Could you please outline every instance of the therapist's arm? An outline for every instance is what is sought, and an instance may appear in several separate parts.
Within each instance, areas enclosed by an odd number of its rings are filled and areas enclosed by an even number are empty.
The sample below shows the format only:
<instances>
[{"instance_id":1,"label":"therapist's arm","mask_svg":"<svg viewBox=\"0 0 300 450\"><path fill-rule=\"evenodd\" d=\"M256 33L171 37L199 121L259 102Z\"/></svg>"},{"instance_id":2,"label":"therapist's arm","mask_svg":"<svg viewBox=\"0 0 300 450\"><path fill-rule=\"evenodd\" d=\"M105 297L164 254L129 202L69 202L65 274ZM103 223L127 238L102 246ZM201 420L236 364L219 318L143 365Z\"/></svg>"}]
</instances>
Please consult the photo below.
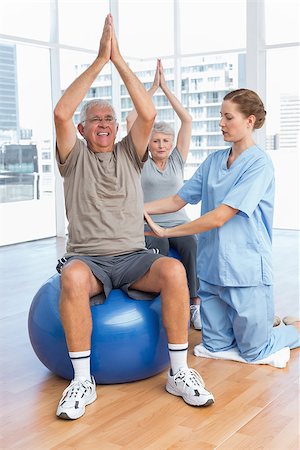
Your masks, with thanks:
<instances>
[{"instance_id":1,"label":"therapist's arm","mask_svg":"<svg viewBox=\"0 0 300 450\"><path fill-rule=\"evenodd\" d=\"M240 211L224 204L222 204L213 210L203 215L199 218L190 222L170 228L163 228L153 222L146 210L145 214L145 218L149 226L153 230L144 234L148 235L152 235L163 238L178 237L189 235L198 234L215 228L219 228L222 226Z\"/></svg>"},{"instance_id":2,"label":"therapist's arm","mask_svg":"<svg viewBox=\"0 0 300 450\"><path fill-rule=\"evenodd\" d=\"M175 212L183 208L187 203L179 197L180 196L176 194L174 195L157 200L150 202L145 203L144 206L144 210L149 214L162 214L166 213Z\"/></svg>"}]
</instances>

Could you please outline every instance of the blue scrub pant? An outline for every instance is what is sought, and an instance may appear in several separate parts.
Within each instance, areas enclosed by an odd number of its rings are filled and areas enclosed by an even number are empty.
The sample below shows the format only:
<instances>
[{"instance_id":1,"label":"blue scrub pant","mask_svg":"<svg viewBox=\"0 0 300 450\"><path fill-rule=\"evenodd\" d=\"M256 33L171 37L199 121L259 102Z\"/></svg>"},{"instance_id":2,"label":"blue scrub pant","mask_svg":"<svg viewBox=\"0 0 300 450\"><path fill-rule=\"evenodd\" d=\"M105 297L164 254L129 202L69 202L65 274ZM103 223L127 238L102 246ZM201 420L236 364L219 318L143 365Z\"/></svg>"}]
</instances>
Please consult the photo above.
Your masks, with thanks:
<instances>
[{"instance_id":1,"label":"blue scrub pant","mask_svg":"<svg viewBox=\"0 0 300 450\"><path fill-rule=\"evenodd\" d=\"M263 285L254 287L225 287L213 285L201 280L200 284L199 295L201 299L200 306L200 311L202 322L202 340L204 347L213 352L224 351L237 347L242 357L249 362L261 359L285 347L295 348L300 346L300 335L294 326L282 326L273 328L274 308L272 286Z\"/></svg>"}]
</instances>

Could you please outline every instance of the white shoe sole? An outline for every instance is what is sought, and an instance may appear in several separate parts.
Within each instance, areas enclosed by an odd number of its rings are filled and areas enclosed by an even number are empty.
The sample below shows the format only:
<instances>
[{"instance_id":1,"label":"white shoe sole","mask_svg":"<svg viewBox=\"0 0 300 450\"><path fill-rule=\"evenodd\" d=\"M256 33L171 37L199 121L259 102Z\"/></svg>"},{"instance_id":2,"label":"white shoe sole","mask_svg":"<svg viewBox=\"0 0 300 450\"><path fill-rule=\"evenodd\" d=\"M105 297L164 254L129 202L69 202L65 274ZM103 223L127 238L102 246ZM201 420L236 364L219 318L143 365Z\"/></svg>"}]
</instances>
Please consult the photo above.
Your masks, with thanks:
<instances>
[{"instance_id":1,"label":"white shoe sole","mask_svg":"<svg viewBox=\"0 0 300 450\"><path fill-rule=\"evenodd\" d=\"M78 411L79 414L73 417L66 412L63 411L59 412L60 408L59 406L56 413L56 416L60 418L60 419L69 420L75 420L83 416L85 412L85 407L92 403L97 399L97 396L96 391L95 393L91 399L79 410Z\"/></svg>"},{"instance_id":2,"label":"white shoe sole","mask_svg":"<svg viewBox=\"0 0 300 450\"><path fill-rule=\"evenodd\" d=\"M208 398L205 403L202 403L200 404L196 402L188 401L187 400L185 397L178 393L176 389L175 389L170 385L167 384L166 387L166 391L171 394L182 398L185 402L186 403L192 406L204 406L202 407L208 406L214 403L214 398Z\"/></svg>"}]
</instances>

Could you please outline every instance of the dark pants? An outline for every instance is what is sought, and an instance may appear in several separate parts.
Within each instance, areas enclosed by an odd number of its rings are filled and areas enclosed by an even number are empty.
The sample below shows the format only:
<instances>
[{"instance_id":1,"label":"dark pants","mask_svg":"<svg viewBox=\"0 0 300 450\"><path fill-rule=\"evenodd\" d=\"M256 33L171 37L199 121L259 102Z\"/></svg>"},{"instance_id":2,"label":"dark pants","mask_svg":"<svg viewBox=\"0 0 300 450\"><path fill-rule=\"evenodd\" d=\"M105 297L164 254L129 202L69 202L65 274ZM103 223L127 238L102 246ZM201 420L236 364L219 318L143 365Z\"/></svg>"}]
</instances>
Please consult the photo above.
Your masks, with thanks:
<instances>
[{"instance_id":1,"label":"dark pants","mask_svg":"<svg viewBox=\"0 0 300 450\"><path fill-rule=\"evenodd\" d=\"M190 298L198 297L197 292L199 285L196 269L197 241L196 236L192 235L188 236L179 237L171 238L158 238L151 236L145 236L146 246L148 249L157 248L162 255L168 256L169 251L170 247L176 250L180 256L182 264L183 264L186 270L189 289L190 294Z\"/></svg>"}]
</instances>

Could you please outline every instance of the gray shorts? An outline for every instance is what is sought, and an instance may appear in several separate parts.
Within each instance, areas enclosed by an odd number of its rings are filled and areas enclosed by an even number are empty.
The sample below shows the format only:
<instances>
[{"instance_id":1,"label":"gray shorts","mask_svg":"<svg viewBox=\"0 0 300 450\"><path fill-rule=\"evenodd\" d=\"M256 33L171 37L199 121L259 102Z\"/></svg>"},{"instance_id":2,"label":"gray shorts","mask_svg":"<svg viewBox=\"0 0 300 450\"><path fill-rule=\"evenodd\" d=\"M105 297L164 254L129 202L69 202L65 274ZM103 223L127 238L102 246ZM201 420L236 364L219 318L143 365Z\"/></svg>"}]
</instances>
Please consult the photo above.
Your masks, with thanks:
<instances>
[{"instance_id":1,"label":"gray shorts","mask_svg":"<svg viewBox=\"0 0 300 450\"><path fill-rule=\"evenodd\" d=\"M146 249L136 252L119 256L95 256L75 255L66 258L66 263L72 260L81 260L87 264L96 278L103 284L104 292L96 296L91 299L91 304L98 304L103 303L105 299L109 294L112 289L121 289L130 297L134 299L143 300L153 299L158 294L154 292L144 292L136 290L130 288L130 286L144 275L155 261L164 256L156 253L151 250Z\"/></svg>"}]
</instances>

